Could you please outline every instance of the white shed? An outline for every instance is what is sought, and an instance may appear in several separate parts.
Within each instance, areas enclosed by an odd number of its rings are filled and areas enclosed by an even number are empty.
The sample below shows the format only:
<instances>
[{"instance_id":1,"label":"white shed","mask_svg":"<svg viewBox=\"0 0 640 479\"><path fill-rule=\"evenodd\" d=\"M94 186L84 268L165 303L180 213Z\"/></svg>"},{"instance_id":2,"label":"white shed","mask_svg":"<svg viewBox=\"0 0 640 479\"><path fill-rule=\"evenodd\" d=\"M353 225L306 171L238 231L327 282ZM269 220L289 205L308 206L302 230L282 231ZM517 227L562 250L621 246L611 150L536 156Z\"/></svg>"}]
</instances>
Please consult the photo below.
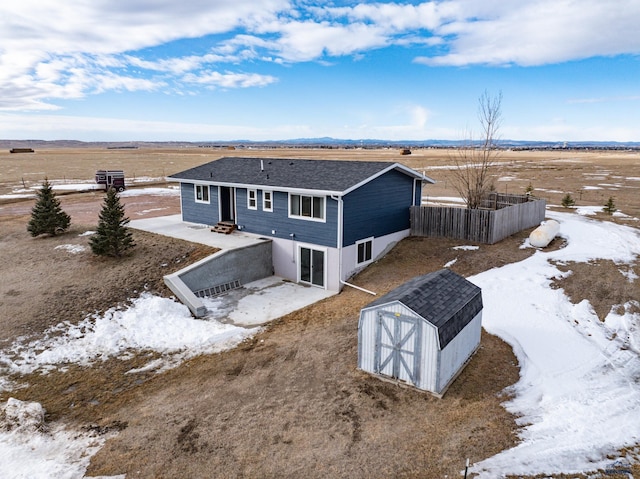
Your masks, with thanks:
<instances>
[{"instance_id":1,"label":"white shed","mask_svg":"<svg viewBox=\"0 0 640 479\"><path fill-rule=\"evenodd\" d=\"M480 345L482 310L483 306L480 288L449 269L443 269L411 280L369 304L361 310L358 329L358 368L384 378L404 382L441 397Z\"/></svg>"}]
</instances>

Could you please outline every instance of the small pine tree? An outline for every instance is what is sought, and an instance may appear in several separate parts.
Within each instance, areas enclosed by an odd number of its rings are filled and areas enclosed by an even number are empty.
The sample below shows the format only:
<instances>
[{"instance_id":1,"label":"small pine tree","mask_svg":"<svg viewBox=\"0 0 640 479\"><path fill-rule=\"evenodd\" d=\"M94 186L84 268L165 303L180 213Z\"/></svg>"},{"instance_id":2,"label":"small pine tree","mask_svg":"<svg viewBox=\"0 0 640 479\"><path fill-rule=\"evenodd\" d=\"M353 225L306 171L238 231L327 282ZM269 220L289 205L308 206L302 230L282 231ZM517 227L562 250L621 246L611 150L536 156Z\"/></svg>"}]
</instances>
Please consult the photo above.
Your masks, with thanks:
<instances>
[{"instance_id":1,"label":"small pine tree","mask_svg":"<svg viewBox=\"0 0 640 479\"><path fill-rule=\"evenodd\" d=\"M571 193L566 193L562 200L562 206L566 208L569 208L575 205L575 201L571 195L569 194Z\"/></svg>"},{"instance_id":2,"label":"small pine tree","mask_svg":"<svg viewBox=\"0 0 640 479\"><path fill-rule=\"evenodd\" d=\"M609 197L608 201L607 202L603 207L603 211L611 215L617 211L614 201L613 197Z\"/></svg>"},{"instance_id":3,"label":"small pine tree","mask_svg":"<svg viewBox=\"0 0 640 479\"><path fill-rule=\"evenodd\" d=\"M90 239L89 243L93 253L97 255L104 256L121 257L129 250L135 246L132 233L126 226L129 222L129 218L124 217L124 207L120 202L119 196L114 188L109 188L106 194L102 209L99 215L99 221L96 232Z\"/></svg>"},{"instance_id":4,"label":"small pine tree","mask_svg":"<svg viewBox=\"0 0 640 479\"><path fill-rule=\"evenodd\" d=\"M42 234L47 234L51 236L64 232L69 228L71 221L70 216L61 209L60 202L56 197L51 185L46 177L40 189L37 193L37 199L31 213L31 218L27 225L27 229L31 236L36 237Z\"/></svg>"},{"instance_id":5,"label":"small pine tree","mask_svg":"<svg viewBox=\"0 0 640 479\"><path fill-rule=\"evenodd\" d=\"M529 196L530 195L533 193L534 189L534 188L531 182L530 182L527 187L525 191L525 194Z\"/></svg>"}]
</instances>

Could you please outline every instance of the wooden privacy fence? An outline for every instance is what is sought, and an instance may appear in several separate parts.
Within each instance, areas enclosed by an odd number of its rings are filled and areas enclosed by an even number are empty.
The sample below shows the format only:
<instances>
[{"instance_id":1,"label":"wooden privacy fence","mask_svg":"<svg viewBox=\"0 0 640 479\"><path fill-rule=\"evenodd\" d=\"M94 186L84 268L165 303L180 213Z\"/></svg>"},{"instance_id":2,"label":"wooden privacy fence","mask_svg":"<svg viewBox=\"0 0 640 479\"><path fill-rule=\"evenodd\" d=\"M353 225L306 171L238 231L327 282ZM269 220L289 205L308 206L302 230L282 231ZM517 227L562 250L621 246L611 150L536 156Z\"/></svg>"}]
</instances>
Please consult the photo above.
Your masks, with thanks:
<instances>
[{"instance_id":1,"label":"wooden privacy fence","mask_svg":"<svg viewBox=\"0 0 640 479\"><path fill-rule=\"evenodd\" d=\"M424 206L417 206L411 207L411 236L442 237L467 240L480 243L493 244L519 231L539 225L545 218L546 203L545 199L535 199L521 195L508 195L493 193L483 202L483 206L499 209L472 209L456 207Z\"/></svg>"}]
</instances>

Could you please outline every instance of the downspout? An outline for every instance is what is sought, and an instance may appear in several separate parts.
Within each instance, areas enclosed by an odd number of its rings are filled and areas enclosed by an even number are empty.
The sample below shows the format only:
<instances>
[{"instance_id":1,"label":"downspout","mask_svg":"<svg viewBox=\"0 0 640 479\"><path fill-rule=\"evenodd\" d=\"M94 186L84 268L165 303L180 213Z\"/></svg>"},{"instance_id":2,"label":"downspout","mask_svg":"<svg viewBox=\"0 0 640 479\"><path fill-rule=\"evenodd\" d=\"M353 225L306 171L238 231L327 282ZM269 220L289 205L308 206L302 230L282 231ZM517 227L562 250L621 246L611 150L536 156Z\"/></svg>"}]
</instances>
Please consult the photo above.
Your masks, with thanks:
<instances>
[{"instance_id":1,"label":"downspout","mask_svg":"<svg viewBox=\"0 0 640 479\"><path fill-rule=\"evenodd\" d=\"M343 201L341 195L331 195L330 198L338 202L338 212L337 243L339 259L339 282L342 283L342 273L343 269L342 265L343 229Z\"/></svg>"},{"instance_id":2,"label":"downspout","mask_svg":"<svg viewBox=\"0 0 640 479\"><path fill-rule=\"evenodd\" d=\"M412 201L412 206L417 206L415 205L416 199L416 191L417 181L415 178L413 181Z\"/></svg>"},{"instance_id":3,"label":"downspout","mask_svg":"<svg viewBox=\"0 0 640 479\"><path fill-rule=\"evenodd\" d=\"M363 288L353 284L347 282L343 280L342 276L343 268L343 201L342 196L336 196L332 195L331 198L338 202L338 217L337 240L338 249L339 257L339 280L340 284L352 287L359 290L375 296L376 293Z\"/></svg>"}]
</instances>

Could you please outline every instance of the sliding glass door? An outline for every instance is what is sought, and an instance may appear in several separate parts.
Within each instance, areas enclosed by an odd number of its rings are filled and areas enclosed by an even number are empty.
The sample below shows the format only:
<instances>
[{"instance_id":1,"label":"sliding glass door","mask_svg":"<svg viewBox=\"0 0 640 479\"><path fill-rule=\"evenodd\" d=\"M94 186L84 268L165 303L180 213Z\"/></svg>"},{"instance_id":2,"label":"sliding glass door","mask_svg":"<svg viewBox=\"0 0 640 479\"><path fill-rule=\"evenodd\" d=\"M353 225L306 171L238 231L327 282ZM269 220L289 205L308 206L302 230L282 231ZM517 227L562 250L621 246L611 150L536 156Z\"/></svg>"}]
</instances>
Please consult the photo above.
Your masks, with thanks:
<instances>
[{"instance_id":1,"label":"sliding glass door","mask_svg":"<svg viewBox=\"0 0 640 479\"><path fill-rule=\"evenodd\" d=\"M325 269L325 252L321 250L317 250L307 247L300 246L299 253L300 282L307 283L315 286L324 287L325 285L324 271Z\"/></svg>"}]
</instances>

